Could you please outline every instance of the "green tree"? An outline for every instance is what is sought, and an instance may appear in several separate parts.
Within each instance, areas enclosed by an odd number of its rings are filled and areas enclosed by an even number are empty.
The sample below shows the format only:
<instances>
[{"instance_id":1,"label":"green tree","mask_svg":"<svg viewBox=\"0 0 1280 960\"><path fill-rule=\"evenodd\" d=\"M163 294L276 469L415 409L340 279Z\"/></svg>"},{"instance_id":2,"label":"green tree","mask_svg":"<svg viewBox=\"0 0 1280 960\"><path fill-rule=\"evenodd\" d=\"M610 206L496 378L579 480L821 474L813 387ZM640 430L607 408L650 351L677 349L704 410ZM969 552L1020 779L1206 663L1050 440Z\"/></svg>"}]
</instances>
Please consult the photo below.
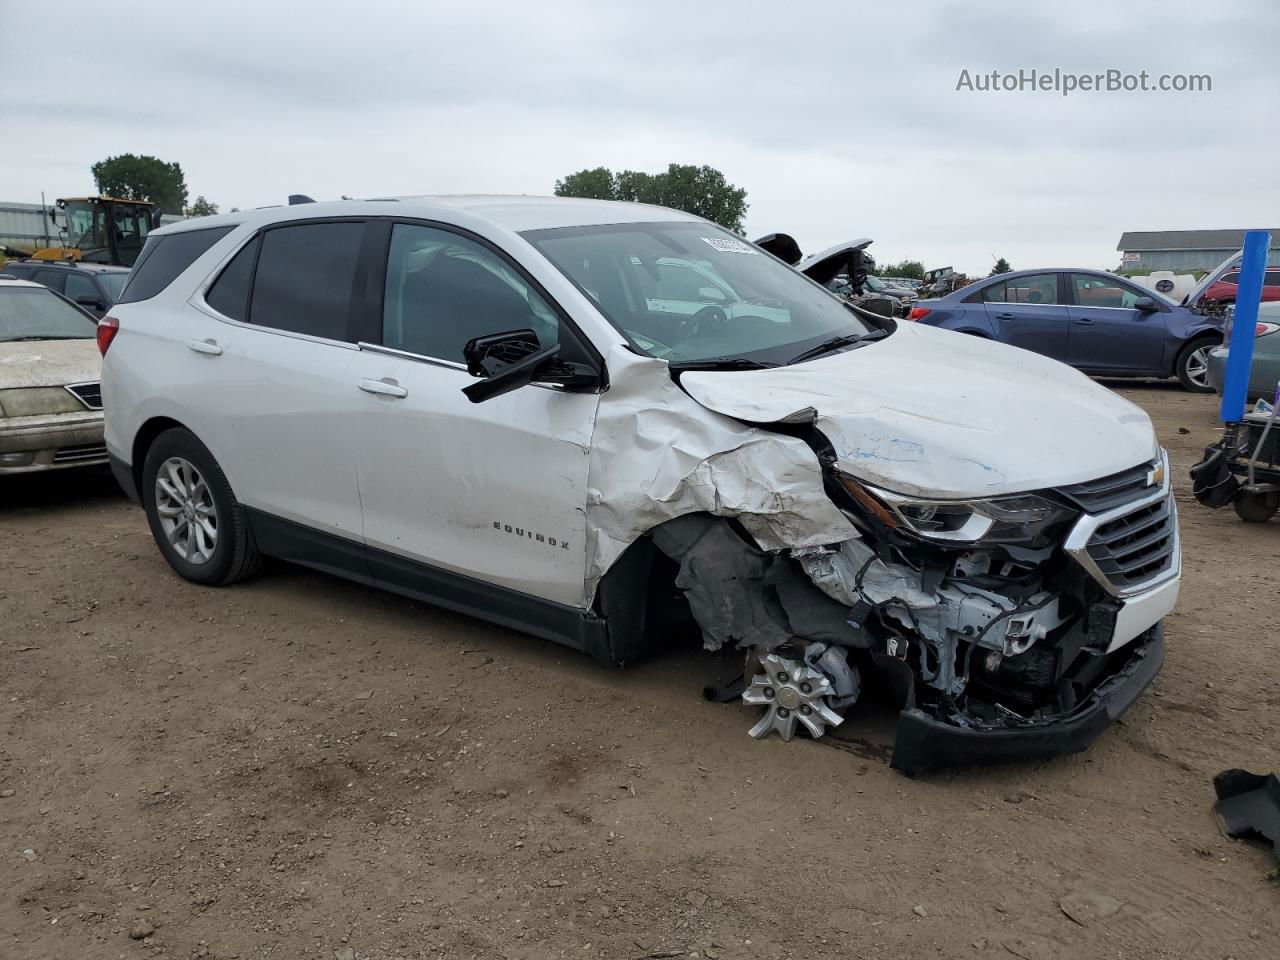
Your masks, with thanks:
<instances>
[{"instance_id":1,"label":"green tree","mask_svg":"<svg viewBox=\"0 0 1280 960\"><path fill-rule=\"evenodd\" d=\"M147 200L157 204L163 213L182 214L186 205L187 188L181 167L177 162L168 163L152 156L140 156L132 154L121 154L95 163L91 169L100 194L124 199Z\"/></svg>"},{"instance_id":2,"label":"green tree","mask_svg":"<svg viewBox=\"0 0 1280 960\"><path fill-rule=\"evenodd\" d=\"M215 215L219 212L218 205L209 201L201 195L185 210L188 217L199 217Z\"/></svg>"},{"instance_id":3,"label":"green tree","mask_svg":"<svg viewBox=\"0 0 1280 960\"><path fill-rule=\"evenodd\" d=\"M1011 266L1005 258L1001 257L997 259L990 275L992 276L1011 272Z\"/></svg>"},{"instance_id":4,"label":"green tree","mask_svg":"<svg viewBox=\"0 0 1280 960\"><path fill-rule=\"evenodd\" d=\"M665 172L656 174L627 170L616 174L603 167L579 171L555 182L555 195L647 203L674 208L708 219L741 234L747 209L746 190L728 183L722 172L710 166L670 164Z\"/></svg>"},{"instance_id":5,"label":"green tree","mask_svg":"<svg viewBox=\"0 0 1280 960\"><path fill-rule=\"evenodd\" d=\"M925 272L922 261L903 260L895 264L887 264L879 271L881 276L924 280Z\"/></svg>"},{"instance_id":6,"label":"green tree","mask_svg":"<svg viewBox=\"0 0 1280 960\"><path fill-rule=\"evenodd\" d=\"M568 175L564 179L556 181L554 190L555 196L561 196L609 200L616 199L616 184L613 174L607 168L597 167Z\"/></svg>"}]
</instances>

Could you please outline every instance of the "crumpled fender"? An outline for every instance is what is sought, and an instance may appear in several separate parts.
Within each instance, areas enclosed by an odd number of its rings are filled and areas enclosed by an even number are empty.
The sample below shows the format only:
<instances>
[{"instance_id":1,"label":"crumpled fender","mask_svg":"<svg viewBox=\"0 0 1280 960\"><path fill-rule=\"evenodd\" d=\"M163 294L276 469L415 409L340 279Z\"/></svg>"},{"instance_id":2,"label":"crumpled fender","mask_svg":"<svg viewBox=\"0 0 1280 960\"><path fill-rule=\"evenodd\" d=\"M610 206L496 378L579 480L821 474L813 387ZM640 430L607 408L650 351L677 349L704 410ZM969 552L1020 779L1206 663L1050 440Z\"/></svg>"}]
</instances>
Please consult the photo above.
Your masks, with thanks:
<instances>
[{"instance_id":1,"label":"crumpled fender","mask_svg":"<svg viewBox=\"0 0 1280 960\"><path fill-rule=\"evenodd\" d=\"M588 477L586 597L590 603L601 577L632 542L662 522L698 511L737 519L763 549L802 548L838 542L859 534L826 495L818 457L802 440L746 424L714 412L693 400L673 381L665 361L640 356L618 344L607 357L611 385L599 402L592 441Z\"/></svg>"}]
</instances>

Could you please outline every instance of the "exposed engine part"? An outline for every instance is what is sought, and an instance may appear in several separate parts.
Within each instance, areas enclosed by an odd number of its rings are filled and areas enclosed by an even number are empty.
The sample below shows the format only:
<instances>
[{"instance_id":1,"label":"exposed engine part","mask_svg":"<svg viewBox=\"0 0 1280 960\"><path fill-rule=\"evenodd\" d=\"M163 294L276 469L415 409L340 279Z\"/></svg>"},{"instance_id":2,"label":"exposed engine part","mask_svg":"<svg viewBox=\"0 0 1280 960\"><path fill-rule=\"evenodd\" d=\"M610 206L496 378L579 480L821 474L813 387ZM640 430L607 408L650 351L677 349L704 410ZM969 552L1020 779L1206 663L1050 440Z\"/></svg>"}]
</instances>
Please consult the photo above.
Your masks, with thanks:
<instances>
[{"instance_id":1,"label":"exposed engine part","mask_svg":"<svg viewBox=\"0 0 1280 960\"><path fill-rule=\"evenodd\" d=\"M859 624L865 623L867 606L879 612L881 621L892 623L903 632L917 635L929 648L917 658L921 679L945 694L957 695L966 688L968 668L956 662L959 643L995 650L1005 657L1021 656L1067 619L1056 594L1034 587L1020 599L979 585L975 580L994 571L1008 575L1010 565L995 561L989 552L973 551L962 555L943 570L928 574L905 563L882 560L866 542L850 539L835 550L798 551L797 557L815 584L829 596L848 606ZM897 635L897 630L884 638L883 652L900 660L909 657L911 638ZM936 586L926 586L926 575L938 579Z\"/></svg>"},{"instance_id":2,"label":"exposed engine part","mask_svg":"<svg viewBox=\"0 0 1280 960\"><path fill-rule=\"evenodd\" d=\"M842 648L811 643L800 660L771 652L759 657L764 673L756 675L742 696L745 703L765 707L765 713L749 732L752 737L759 739L776 730L785 741L792 739L798 723L803 725L814 738L821 737L829 726L838 726L844 719L832 706L833 702L851 703L858 695L859 681L856 671L849 665ZM830 676L823 666L833 669Z\"/></svg>"},{"instance_id":3,"label":"exposed engine part","mask_svg":"<svg viewBox=\"0 0 1280 960\"><path fill-rule=\"evenodd\" d=\"M764 552L748 543L729 521L701 513L670 520L651 531L654 546L680 565L675 584L683 592L703 636L705 649L717 650L726 645L768 651L795 639L853 646L868 644L867 634L849 625L847 609L813 584L796 561L784 555Z\"/></svg>"}]
</instances>

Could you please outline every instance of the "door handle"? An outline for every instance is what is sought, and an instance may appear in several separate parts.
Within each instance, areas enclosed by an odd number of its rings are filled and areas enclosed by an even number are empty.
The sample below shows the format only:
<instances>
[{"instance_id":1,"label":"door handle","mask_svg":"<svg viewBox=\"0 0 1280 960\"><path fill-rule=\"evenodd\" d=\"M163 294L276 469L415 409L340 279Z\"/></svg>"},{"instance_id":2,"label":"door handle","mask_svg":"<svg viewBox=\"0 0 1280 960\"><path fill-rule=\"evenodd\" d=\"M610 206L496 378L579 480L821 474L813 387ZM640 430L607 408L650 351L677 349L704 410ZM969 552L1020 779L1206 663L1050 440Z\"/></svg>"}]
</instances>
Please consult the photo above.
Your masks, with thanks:
<instances>
[{"instance_id":1,"label":"door handle","mask_svg":"<svg viewBox=\"0 0 1280 960\"><path fill-rule=\"evenodd\" d=\"M1075 318L1073 322L1077 325L1082 325L1086 326L1090 325L1094 325L1094 320L1086 318Z\"/></svg>"},{"instance_id":2,"label":"door handle","mask_svg":"<svg viewBox=\"0 0 1280 960\"><path fill-rule=\"evenodd\" d=\"M1006 320L1010 320L1015 318L1012 313L1001 313L997 315L998 319Z\"/></svg>"},{"instance_id":3,"label":"door handle","mask_svg":"<svg viewBox=\"0 0 1280 960\"><path fill-rule=\"evenodd\" d=\"M192 339L187 344L189 348L195 352L211 356L221 356L224 349L211 339L202 340Z\"/></svg>"},{"instance_id":4,"label":"door handle","mask_svg":"<svg viewBox=\"0 0 1280 960\"><path fill-rule=\"evenodd\" d=\"M375 379L363 378L358 383L359 389L371 394L400 399L408 396L408 390L392 378Z\"/></svg>"}]
</instances>

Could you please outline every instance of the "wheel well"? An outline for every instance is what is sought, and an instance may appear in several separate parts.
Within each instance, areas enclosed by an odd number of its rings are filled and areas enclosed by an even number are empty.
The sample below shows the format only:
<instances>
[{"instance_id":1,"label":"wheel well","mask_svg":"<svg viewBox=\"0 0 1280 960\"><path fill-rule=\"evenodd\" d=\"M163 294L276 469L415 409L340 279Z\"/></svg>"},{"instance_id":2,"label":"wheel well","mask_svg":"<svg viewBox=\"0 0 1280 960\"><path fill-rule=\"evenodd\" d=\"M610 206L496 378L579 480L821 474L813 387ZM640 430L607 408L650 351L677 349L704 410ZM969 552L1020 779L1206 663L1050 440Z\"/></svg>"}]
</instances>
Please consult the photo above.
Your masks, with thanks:
<instances>
[{"instance_id":1,"label":"wheel well","mask_svg":"<svg viewBox=\"0 0 1280 960\"><path fill-rule=\"evenodd\" d=\"M160 434L172 428L186 428L183 424L176 420L166 417L155 417L145 422L140 428L134 438L131 454L131 467L137 491L141 492L142 474L143 464L150 446Z\"/></svg>"}]
</instances>

